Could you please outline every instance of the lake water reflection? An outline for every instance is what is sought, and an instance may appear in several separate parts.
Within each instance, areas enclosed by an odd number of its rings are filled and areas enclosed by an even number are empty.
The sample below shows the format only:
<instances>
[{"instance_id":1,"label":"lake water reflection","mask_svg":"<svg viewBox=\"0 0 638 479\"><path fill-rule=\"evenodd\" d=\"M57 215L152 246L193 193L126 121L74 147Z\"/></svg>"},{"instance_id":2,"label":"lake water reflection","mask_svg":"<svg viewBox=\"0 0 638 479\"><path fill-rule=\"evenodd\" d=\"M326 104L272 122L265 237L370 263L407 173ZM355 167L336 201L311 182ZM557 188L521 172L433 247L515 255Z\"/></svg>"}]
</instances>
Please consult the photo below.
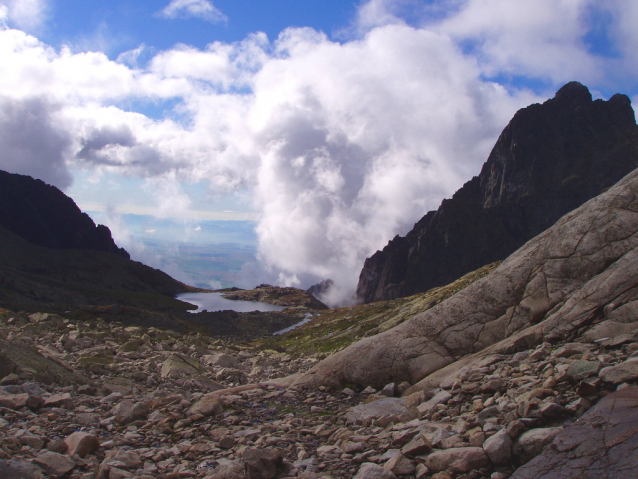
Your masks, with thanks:
<instances>
[{"instance_id":1,"label":"lake water reflection","mask_svg":"<svg viewBox=\"0 0 638 479\"><path fill-rule=\"evenodd\" d=\"M202 312L204 310L211 311L217 311L230 310L238 312L243 312L260 311L264 312L271 311L282 311L286 307L264 303L236 300L229 300L221 296L221 293L184 293L177 296L176 299L190 303L198 306L198 310L191 310L192 313Z\"/></svg>"}]
</instances>

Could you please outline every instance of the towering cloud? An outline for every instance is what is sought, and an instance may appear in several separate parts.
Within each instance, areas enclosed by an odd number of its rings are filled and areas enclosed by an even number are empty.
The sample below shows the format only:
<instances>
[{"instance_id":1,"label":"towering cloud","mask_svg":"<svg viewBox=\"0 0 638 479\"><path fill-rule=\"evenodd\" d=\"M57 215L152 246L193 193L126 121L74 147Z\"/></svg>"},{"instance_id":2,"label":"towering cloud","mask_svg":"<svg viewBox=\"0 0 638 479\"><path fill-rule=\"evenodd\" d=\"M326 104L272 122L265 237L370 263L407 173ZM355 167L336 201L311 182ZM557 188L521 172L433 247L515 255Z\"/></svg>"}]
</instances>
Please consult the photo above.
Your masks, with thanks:
<instances>
[{"instance_id":1,"label":"towering cloud","mask_svg":"<svg viewBox=\"0 0 638 479\"><path fill-rule=\"evenodd\" d=\"M143 46L112 61L104 53L57 50L18 30L0 30L0 90L5 96L0 120L5 125L19 125L20 136L0 134L0 168L33 174L64 188L70 184L69 168L140 177L163 189L157 200L164 213L173 203L184 210L190 202L179 182L206 181L213 195L250 191L258 217L259 256L272 281L305 286L330 277L337 285L332 301L349 298L364 259L398 233L405 233L415 221L477 172L502 128L519 107L548 98L564 80L579 79L595 88L621 87L635 70L637 50L623 47L637 39L628 17L637 20L638 10L625 0L603 7L589 0L540 1L515 8L507 0L483 0L419 2L411 26L401 19L398 9L403 2L376 0L363 4L349 40L337 42L310 28L285 29L275 41L258 32L232 45L215 41L202 50L180 44L167 51L147 52L152 59L141 65ZM603 30L612 45L619 45L612 56L593 51L587 40L596 27L592 8L603 9L610 21ZM173 0L164 12L170 16L207 11L209 2ZM514 85L536 84L535 92ZM547 14L553 4L557 12Z\"/></svg>"}]
</instances>

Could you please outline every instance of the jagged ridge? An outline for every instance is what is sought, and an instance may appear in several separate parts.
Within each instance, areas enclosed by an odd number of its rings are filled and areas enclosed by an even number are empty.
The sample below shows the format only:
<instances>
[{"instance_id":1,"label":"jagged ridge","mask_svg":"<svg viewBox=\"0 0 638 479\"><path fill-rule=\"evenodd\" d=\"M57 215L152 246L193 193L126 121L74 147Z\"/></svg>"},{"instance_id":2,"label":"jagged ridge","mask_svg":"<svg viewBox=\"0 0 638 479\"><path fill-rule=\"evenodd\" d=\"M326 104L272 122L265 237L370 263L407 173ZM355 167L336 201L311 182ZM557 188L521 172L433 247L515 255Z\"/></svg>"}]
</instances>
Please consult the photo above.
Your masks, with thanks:
<instances>
[{"instance_id":1,"label":"jagged ridge","mask_svg":"<svg viewBox=\"0 0 638 479\"><path fill-rule=\"evenodd\" d=\"M469 181L448 200L444 200L438 210L427 213L405 237L396 236L385 248L366 260L357 286L357 297L365 303L407 296L449 283L468 272L495 261L502 260L526 242L552 225L562 216L608 188L638 166L638 129L629 98L618 93L608 101L599 100L593 101L589 90L578 82L571 82L560 89L554 97L541 105L535 104L518 111L502 133L478 176Z\"/></svg>"},{"instance_id":2,"label":"jagged ridge","mask_svg":"<svg viewBox=\"0 0 638 479\"><path fill-rule=\"evenodd\" d=\"M104 251L129 259L130 255L123 248L119 248L113 240L109 228L103 225L96 225L90 217L79 209L73 200L56 188L32 177L0 171L0 226L33 243L45 247L59 249L82 249Z\"/></svg>"}]
</instances>

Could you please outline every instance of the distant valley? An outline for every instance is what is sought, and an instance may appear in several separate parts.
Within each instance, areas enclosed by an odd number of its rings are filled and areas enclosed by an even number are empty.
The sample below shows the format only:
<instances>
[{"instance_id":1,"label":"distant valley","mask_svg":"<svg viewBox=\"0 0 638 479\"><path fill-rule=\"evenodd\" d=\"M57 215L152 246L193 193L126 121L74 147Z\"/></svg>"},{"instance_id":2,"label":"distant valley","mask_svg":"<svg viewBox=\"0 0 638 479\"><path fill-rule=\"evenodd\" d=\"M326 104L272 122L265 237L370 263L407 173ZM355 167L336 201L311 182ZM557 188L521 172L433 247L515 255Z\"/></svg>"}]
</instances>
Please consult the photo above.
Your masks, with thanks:
<instances>
[{"instance_id":1,"label":"distant valley","mask_svg":"<svg viewBox=\"0 0 638 479\"><path fill-rule=\"evenodd\" d=\"M119 245L124 243L132 258L159 269L179 280L196 287L210 289L254 286L245 284L253 278L245 278L242 274L242 268L247 264L257 264L257 239L254 229L255 223L251 221L187 221L171 218L158 218L146 215L125 214L119 215L114 219L102 212L88 211L87 214L97 223L103 223L110 227Z\"/></svg>"}]
</instances>

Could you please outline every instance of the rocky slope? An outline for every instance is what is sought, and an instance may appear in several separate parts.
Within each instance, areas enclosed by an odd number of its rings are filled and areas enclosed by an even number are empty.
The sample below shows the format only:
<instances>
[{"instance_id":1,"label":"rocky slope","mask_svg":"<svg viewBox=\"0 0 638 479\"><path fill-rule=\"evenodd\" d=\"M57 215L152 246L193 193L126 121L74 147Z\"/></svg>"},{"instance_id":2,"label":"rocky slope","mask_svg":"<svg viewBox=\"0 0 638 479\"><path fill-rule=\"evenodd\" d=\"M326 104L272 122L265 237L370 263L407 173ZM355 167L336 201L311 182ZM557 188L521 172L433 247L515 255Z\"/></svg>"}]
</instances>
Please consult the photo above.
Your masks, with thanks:
<instances>
[{"instance_id":1,"label":"rocky slope","mask_svg":"<svg viewBox=\"0 0 638 479\"><path fill-rule=\"evenodd\" d=\"M634 453L636 446L635 404L638 400L638 388L628 386L638 378L638 330L633 323L622 338L607 339L607 326L602 324L572 342L566 340L509 353L494 353L456 371L434 389L410 394L409 383L383 385L378 391L370 387L332 390L322 387L306 391L289 386L294 378L316 364L317 360L220 340L204 335L93 320L72 320L52 314L20 314L0 311L0 476L4 479L55 477L70 479L172 479L194 477L212 479L332 478L383 479L494 479L634 477L638 469Z\"/></svg>"},{"instance_id":2,"label":"rocky slope","mask_svg":"<svg viewBox=\"0 0 638 479\"><path fill-rule=\"evenodd\" d=\"M598 322L605 321L615 337L622 328L633 328L638 284L635 262L638 257L638 169L606 192L565 216L552 227L524 245L487 276L464 289L448 300L386 332L363 340L332 356L315 367L297 384L339 387L346 383L377 386L393 381L406 381L418 388L430 388L469 361L480 361L485 355L532 347L545 341L553 342L577 335Z\"/></svg>"},{"instance_id":3,"label":"rocky slope","mask_svg":"<svg viewBox=\"0 0 638 479\"><path fill-rule=\"evenodd\" d=\"M117 247L112 238L110 230L104 225L96 225L88 215L81 212L73 200L53 186L27 176L0 171L0 227L8 230L32 243L50 248L95 250L111 253L129 259L129 254L122 248Z\"/></svg>"},{"instance_id":4,"label":"rocky slope","mask_svg":"<svg viewBox=\"0 0 638 479\"><path fill-rule=\"evenodd\" d=\"M573 81L561 88L553 99L520 110L501 134L480 174L467 183L450 200L444 200L439 209L424 216L405 237L395 237L385 248L366 260L357 286L357 295L364 303L406 296L448 283L468 272L505 257L556 222L560 217L602 192L638 166L638 129L628 97L619 94L606 101L593 101L588 89Z\"/></svg>"}]
</instances>

